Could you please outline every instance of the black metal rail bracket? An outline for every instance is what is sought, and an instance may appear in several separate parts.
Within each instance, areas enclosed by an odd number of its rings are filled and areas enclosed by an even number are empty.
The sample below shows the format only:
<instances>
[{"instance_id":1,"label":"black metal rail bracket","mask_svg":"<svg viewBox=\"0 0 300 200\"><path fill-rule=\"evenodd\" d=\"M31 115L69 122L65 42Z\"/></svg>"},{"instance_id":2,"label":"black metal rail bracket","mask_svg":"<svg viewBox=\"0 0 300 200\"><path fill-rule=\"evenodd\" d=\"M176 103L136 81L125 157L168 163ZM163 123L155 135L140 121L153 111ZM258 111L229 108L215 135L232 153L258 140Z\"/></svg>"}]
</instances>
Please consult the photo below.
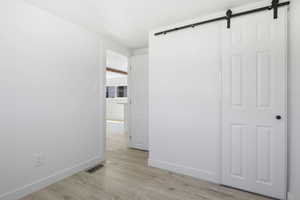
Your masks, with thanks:
<instances>
[{"instance_id":1,"label":"black metal rail bracket","mask_svg":"<svg viewBox=\"0 0 300 200\"><path fill-rule=\"evenodd\" d=\"M274 19L277 19L278 17L278 8L279 0L272 0L272 4L270 8L270 10L273 9L274 15L273 13Z\"/></svg>"},{"instance_id":2,"label":"black metal rail bracket","mask_svg":"<svg viewBox=\"0 0 300 200\"><path fill-rule=\"evenodd\" d=\"M279 0L272 0L271 5L272 6L267 6L250 10L237 13L233 13L231 9L226 12L226 16L210 19L208 20L195 23L178 27L160 32L155 33L154 35L157 36L161 35L165 35L168 33L185 29L189 28L193 28L202 25L218 21L225 20L227 21L227 28L230 29L231 27L231 20L232 18L250 14L253 13L260 12L268 10L273 10L274 15L273 18L276 19L278 18L278 8L280 7L287 6L291 3L289 1L280 3Z\"/></svg>"},{"instance_id":3,"label":"black metal rail bracket","mask_svg":"<svg viewBox=\"0 0 300 200\"><path fill-rule=\"evenodd\" d=\"M229 30L231 26L231 24L232 10L229 9L226 13L227 27Z\"/></svg>"}]
</instances>

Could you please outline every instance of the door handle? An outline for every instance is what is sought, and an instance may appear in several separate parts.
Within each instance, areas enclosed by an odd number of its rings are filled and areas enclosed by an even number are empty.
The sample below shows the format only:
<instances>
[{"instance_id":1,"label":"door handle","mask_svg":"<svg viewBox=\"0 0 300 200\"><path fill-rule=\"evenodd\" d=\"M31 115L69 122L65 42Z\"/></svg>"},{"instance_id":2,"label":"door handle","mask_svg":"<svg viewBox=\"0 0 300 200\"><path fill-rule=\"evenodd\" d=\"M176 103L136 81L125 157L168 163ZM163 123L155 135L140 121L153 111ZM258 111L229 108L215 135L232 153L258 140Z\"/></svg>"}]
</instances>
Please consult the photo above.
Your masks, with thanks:
<instances>
[{"instance_id":1,"label":"door handle","mask_svg":"<svg viewBox=\"0 0 300 200\"><path fill-rule=\"evenodd\" d=\"M276 119L279 120L283 119L282 118L282 116L280 115L276 115Z\"/></svg>"}]
</instances>

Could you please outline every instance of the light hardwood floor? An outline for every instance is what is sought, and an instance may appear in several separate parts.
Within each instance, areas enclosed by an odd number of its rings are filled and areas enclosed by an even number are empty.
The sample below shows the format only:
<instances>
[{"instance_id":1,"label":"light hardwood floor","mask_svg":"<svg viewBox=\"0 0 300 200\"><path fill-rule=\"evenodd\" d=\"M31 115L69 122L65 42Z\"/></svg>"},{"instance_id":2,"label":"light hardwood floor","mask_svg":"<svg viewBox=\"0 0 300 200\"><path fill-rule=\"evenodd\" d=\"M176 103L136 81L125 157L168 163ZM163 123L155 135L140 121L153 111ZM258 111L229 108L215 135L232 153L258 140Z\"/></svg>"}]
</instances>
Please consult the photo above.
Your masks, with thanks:
<instances>
[{"instance_id":1,"label":"light hardwood floor","mask_svg":"<svg viewBox=\"0 0 300 200\"><path fill-rule=\"evenodd\" d=\"M81 172L62 181L48 187L21 200L269 200L271 199L244 192L224 187L189 177L173 173L158 169L147 167L147 158L148 156L146 152L126 148L126 138L124 134L114 134L108 137L107 146L107 161L104 168L92 174Z\"/></svg>"}]
</instances>

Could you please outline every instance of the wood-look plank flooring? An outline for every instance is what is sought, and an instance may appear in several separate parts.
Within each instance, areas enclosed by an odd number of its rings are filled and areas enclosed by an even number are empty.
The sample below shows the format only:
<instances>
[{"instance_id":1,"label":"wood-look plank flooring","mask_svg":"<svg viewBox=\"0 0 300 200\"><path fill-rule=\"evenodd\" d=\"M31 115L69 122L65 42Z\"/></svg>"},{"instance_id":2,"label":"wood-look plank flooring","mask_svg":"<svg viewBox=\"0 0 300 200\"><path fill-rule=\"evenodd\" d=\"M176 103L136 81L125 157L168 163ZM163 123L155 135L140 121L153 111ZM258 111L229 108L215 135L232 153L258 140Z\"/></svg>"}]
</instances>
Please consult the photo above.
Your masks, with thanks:
<instances>
[{"instance_id":1,"label":"wood-look plank flooring","mask_svg":"<svg viewBox=\"0 0 300 200\"><path fill-rule=\"evenodd\" d=\"M106 166L92 174L81 172L63 180L29 196L21 200L269 200L271 199L233 189L224 187L189 177L150 167L147 166L147 161L148 153L141 151L126 148L126 139L125 134L114 134L107 138L107 160L105 165Z\"/></svg>"}]
</instances>

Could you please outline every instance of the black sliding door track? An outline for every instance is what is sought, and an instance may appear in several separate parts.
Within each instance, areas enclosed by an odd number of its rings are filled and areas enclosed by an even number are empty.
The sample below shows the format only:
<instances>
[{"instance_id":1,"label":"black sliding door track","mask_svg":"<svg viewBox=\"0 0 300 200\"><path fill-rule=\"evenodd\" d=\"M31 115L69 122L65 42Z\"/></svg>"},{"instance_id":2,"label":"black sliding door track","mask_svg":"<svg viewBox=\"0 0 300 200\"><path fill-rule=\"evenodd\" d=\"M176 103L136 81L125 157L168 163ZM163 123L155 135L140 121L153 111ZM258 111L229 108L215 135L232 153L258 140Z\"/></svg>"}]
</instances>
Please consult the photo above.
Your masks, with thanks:
<instances>
[{"instance_id":1,"label":"black sliding door track","mask_svg":"<svg viewBox=\"0 0 300 200\"><path fill-rule=\"evenodd\" d=\"M191 24L163 31L155 33L154 36L164 35L168 33L177 31L189 28L193 28L197 26L223 20L227 20L227 28L230 28L230 19L232 18L250 14L263 11L269 10L273 10L274 14L274 19L277 19L278 15L278 7L288 6L290 4L289 0L288 2L279 3L279 0L273 0L271 6L267 6L255 9L237 13L232 13L231 9L226 12L226 16L221 17L208 20Z\"/></svg>"}]
</instances>

